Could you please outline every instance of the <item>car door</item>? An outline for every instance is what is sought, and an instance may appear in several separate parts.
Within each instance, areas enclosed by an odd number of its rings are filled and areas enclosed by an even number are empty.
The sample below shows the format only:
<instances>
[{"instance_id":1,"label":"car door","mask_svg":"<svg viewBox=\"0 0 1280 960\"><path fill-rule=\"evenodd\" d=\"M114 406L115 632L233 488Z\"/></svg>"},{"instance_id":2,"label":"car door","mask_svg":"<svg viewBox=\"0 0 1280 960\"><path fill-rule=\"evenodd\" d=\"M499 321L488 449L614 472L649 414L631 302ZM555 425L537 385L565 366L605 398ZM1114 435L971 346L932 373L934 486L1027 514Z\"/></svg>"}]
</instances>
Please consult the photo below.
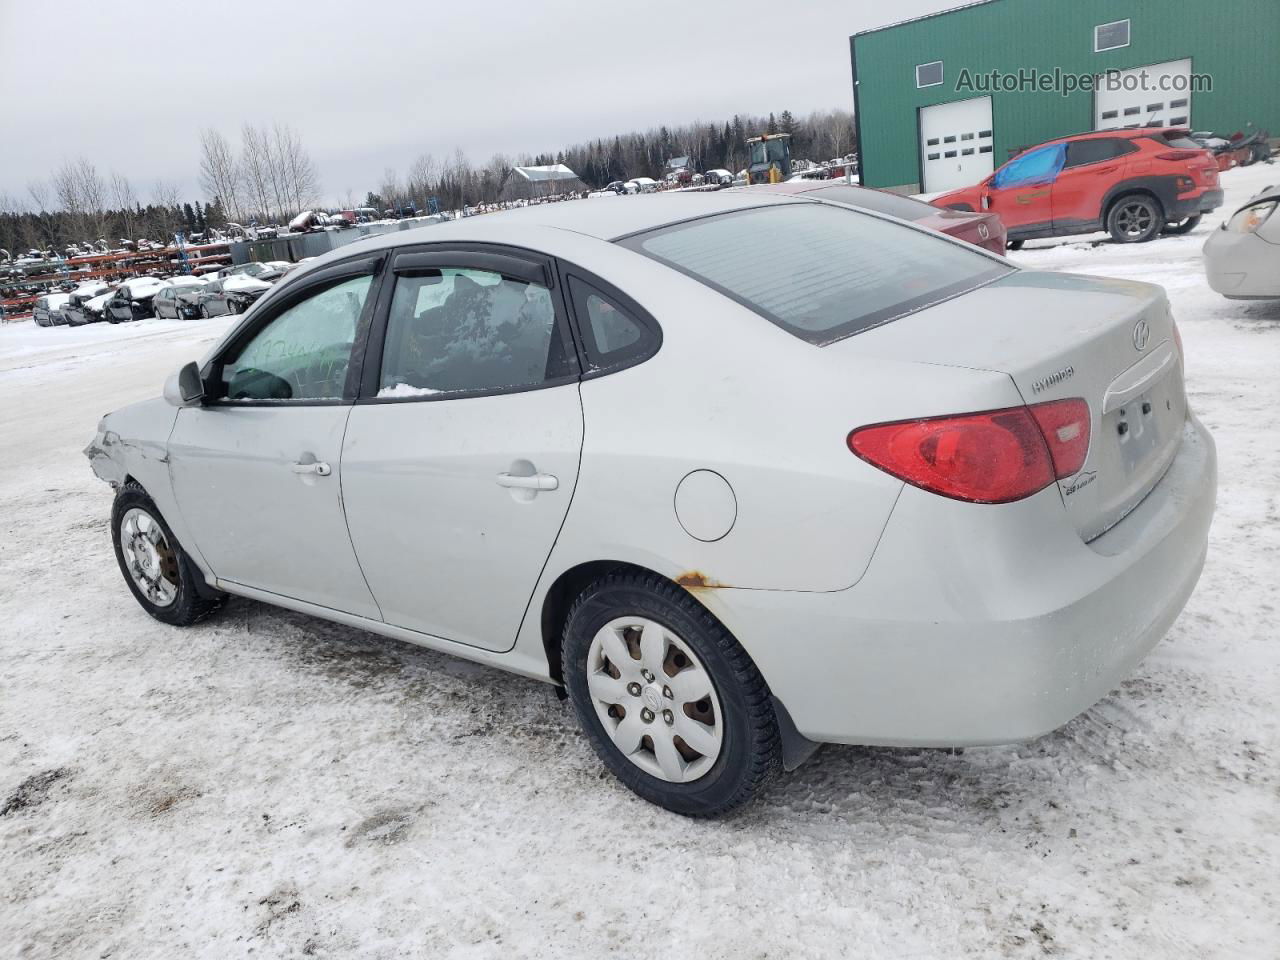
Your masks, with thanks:
<instances>
[{"instance_id":1,"label":"car door","mask_svg":"<svg viewBox=\"0 0 1280 960\"><path fill-rule=\"evenodd\" d=\"M1110 137L1072 141L1068 143L1064 166L1052 187L1053 224L1056 231L1100 229L1102 200L1109 187L1122 177L1124 162L1122 156L1131 145L1126 140Z\"/></svg>"},{"instance_id":2,"label":"car door","mask_svg":"<svg viewBox=\"0 0 1280 960\"><path fill-rule=\"evenodd\" d=\"M173 313L172 307L174 294L174 288L168 287L158 291L153 298L153 310L157 318L170 318Z\"/></svg>"},{"instance_id":3,"label":"car door","mask_svg":"<svg viewBox=\"0 0 1280 960\"><path fill-rule=\"evenodd\" d=\"M577 362L564 305L551 262L526 253L480 245L451 248L432 247L397 254L387 281L395 286L371 332L361 391L348 425L342 459L342 486L351 536L364 574L387 623L493 651L512 646L532 593L566 515L578 475L583 433Z\"/></svg>"},{"instance_id":4,"label":"car door","mask_svg":"<svg viewBox=\"0 0 1280 960\"><path fill-rule=\"evenodd\" d=\"M194 537L195 545L219 580L365 617L379 618L378 608L364 581L348 535L339 478L342 443L358 382L351 363L354 346L365 334L380 280L380 259L366 257L346 261L302 278L237 331L203 372L207 402L180 410L169 443L170 473L179 508Z\"/></svg>"},{"instance_id":5,"label":"car door","mask_svg":"<svg viewBox=\"0 0 1280 960\"><path fill-rule=\"evenodd\" d=\"M1013 239L1019 231L1026 233L1049 232L1052 228L1052 188L1065 159L1065 147L1062 143L1029 150L1009 161L994 174L988 188L988 210L998 213Z\"/></svg>"}]
</instances>

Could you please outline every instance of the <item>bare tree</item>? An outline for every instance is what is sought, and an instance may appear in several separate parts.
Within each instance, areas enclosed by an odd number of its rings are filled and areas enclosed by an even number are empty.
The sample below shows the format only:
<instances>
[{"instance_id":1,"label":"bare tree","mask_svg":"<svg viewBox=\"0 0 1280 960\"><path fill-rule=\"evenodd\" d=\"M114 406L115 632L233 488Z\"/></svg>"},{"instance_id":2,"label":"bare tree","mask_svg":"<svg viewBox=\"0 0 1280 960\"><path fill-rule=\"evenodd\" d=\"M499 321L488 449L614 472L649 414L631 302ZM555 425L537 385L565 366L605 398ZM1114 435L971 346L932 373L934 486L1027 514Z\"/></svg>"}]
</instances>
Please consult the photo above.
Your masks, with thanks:
<instances>
[{"instance_id":1,"label":"bare tree","mask_svg":"<svg viewBox=\"0 0 1280 960\"><path fill-rule=\"evenodd\" d=\"M105 218L104 201L106 189L102 179L93 163L82 156L74 160L65 161L52 176L52 185L59 207L68 214L71 228L79 238L90 241L100 238L105 228Z\"/></svg>"},{"instance_id":2,"label":"bare tree","mask_svg":"<svg viewBox=\"0 0 1280 960\"><path fill-rule=\"evenodd\" d=\"M386 167L384 171L378 192L388 208L397 211L403 205L404 193L399 181L398 175L394 168Z\"/></svg>"},{"instance_id":3,"label":"bare tree","mask_svg":"<svg viewBox=\"0 0 1280 960\"><path fill-rule=\"evenodd\" d=\"M315 203L319 193L319 181L316 167L295 131L288 125L277 122L273 128L276 165L279 170L283 193L292 212L299 212Z\"/></svg>"},{"instance_id":4,"label":"bare tree","mask_svg":"<svg viewBox=\"0 0 1280 960\"><path fill-rule=\"evenodd\" d=\"M423 210L427 208L429 199L433 192L433 188L438 176L438 166L434 157L429 153L422 153L414 160L409 169L407 177L408 192L419 209Z\"/></svg>"},{"instance_id":5,"label":"bare tree","mask_svg":"<svg viewBox=\"0 0 1280 960\"><path fill-rule=\"evenodd\" d=\"M201 155L199 181L207 196L217 202L231 219L238 221L242 218L240 172L231 145L218 130L206 129L201 132Z\"/></svg>"},{"instance_id":6,"label":"bare tree","mask_svg":"<svg viewBox=\"0 0 1280 960\"><path fill-rule=\"evenodd\" d=\"M127 177L112 171L110 179L111 205L119 213L127 238L131 240L136 239L137 201L130 182Z\"/></svg>"},{"instance_id":7,"label":"bare tree","mask_svg":"<svg viewBox=\"0 0 1280 960\"><path fill-rule=\"evenodd\" d=\"M271 173L270 145L265 136L251 124L245 124L242 128L242 149L240 167L248 196L248 205L253 212L267 221L272 220L274 209L272 205L273 191Z\"/></svg>"},{"instance_id":8,"label":"bare tree","mask_svg":"<svg viewBox=\"0 0 1280 960\"><path fill-rule=\"evenodd\" d=\"M159 209L158 218L153 227L162 234L161 239L169 243L182 222L181 205L181 190L176 184L161 179L155 181L152 190L152 204Z\"/></svg>"}]
</instances>

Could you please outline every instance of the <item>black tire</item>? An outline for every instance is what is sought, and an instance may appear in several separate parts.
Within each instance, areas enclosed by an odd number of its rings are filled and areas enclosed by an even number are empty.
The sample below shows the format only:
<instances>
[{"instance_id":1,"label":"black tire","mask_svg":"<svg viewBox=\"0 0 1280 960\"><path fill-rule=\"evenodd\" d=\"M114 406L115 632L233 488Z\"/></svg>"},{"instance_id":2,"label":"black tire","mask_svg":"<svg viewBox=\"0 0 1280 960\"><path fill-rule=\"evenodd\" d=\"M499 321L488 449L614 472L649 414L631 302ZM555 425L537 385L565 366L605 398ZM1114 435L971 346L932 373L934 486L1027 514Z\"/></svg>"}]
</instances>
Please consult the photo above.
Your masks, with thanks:
<instances>
[{"instance_id":1,"label":"black tire","mask_svg":"<svg viewBox=\"0 0 1280 960\"><path fill-rule=\"evenodd\" d=\"M1156 198L1148 194L1129 194L1116 200L1108 212L1106 222L1107 230L1116 243L1138 243L1150 241L1160 233L1166 223L1162 206Z\"/></svg>"},{"instance_id":2,"label":"black tire","mask_svg":"<svg viewBox=\"0 0 1280 960\"><path fill-rule=\"evenodd\" d=\"M1025 240L1021 239L1014 240L1007 241L1007 247L1009 250L1018 251L1022 250L1025 244Z\"/></svg>"},{"instance_id":3,"label":"black tire","mask_svg":"<svg viewBox=\"0 0 1280 960\"><path fill-rule=\"evenodd\" d=\"M197 587L201 575L178 542L154 503L142 486L134 481L129 481L120 488L114 500L111 519L113 547L122 576L135 598L147 613L159 621L176 626L189 626L207 617L222 605L227 595L207 589L202 593ZM140 591L128 568L121 540L121 525L127 512L135 508L144 512L158 523L168 550L162 575L178 586L172 602L159 606Z\"/></svg>"},{"instance_id":4,"label":"black tire","mask_svg":"<svg viewBox=\"0 0 1280 960\"><path fill-rule=\"evenodd\" d=\"M657 575L632 572L609 574L587 587L572 606L565 625L562 652L562 674L581 725L598 756L622 783L646 800L681 815L700 817L719 816L753 799L781 770L781 741L768 687L749 657L731 634L684 590ZM670 782L651 775L626 758L603 728L586 685L588 656L594 635L612 619L632 615L659 622L689 646L709 675L721 706L723 735L720 752L711 768L698 779L685 783Z\"/></svg>"},{"instance_id":5,"label":"black tire","mask_svg":"<svg viewBox=\"0 0 1280 960\"><path fill-rule=\"evenodd\" d=\"M1183 220L1166 224L1163 231L1167 235L1182 235L1190 232L1202 221L1202 215L1194 215Z\"/></svg>"}]
</instances>

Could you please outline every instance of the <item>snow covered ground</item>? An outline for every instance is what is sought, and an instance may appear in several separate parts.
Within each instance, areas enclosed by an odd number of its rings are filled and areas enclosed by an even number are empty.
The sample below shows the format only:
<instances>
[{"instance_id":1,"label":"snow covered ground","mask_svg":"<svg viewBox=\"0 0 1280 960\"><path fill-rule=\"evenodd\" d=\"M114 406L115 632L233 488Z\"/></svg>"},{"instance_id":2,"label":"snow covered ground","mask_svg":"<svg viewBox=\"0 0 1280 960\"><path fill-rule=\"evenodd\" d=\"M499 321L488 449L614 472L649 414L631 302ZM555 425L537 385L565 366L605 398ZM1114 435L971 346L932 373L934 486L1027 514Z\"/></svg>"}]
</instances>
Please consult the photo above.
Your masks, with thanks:
<instances>
[{"instance_id":1,"label":"snow covered ground","mask_svg":"<svg viewBox=\"0 0 1280 960\"><path fill-rule=\"evenodd\" d=\"M237 601L201 627L178 632L148 619L128 594L109 551L109 489L92 477L81 453L101 413L158 391L166 374L201 354L228 320L71 329L0 328L0 848L0 954L24 957L582 957L656 955L711 958L818 957L1276 957L1280 938L1280 731L1277 727L1280 589L1280 304L1230 303L1207 290L1198 252L1217 215L1191 235L1128 248L1080 241L1034 243L1015 258L1024 265L1158 281L1169 289L1186 346L1191 403L1217 436L1222 477L1209 561L1199 588L1168 637L1121 688L1060 731L1031 744L957 752L827 747L742 814L722 822L689 822L642 803L607 777L551 688L254 602ZM1280 175L1279 167L1225 173L1229 206Z\"/></svg>"}]
</instances>

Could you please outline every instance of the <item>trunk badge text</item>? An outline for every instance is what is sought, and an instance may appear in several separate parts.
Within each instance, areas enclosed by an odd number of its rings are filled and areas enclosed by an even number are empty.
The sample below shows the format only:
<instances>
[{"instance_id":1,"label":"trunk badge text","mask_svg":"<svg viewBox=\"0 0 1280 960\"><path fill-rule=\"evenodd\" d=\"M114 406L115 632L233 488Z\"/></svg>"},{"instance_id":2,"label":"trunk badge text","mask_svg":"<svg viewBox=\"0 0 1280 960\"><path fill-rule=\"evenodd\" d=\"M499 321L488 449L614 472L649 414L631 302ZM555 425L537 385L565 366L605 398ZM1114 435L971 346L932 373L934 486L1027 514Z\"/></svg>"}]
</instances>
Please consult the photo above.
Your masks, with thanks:
<instances>
[{"instance_id":1,"label":"trunk badge text","mask_svg":"<svg viewBox=\"0 0 1280 960\"><path fill-rule=\"evenodd\" d=\"M1135 326L1133 332L1133 344L1138 351L1144 350L1150 340L1151 330L1149 324L1144 320L1140 320Z\"/></svg>"},{"instance_id":2,"label":"trunk badge text","mask_svg":"<svg viewBox=\"0 0 1280 960\"><path fill-rule=\"evenodd\" d=\"M1074 366L1067 366L1032 383L1033 393L1037 394L1045 390L1055 386L1065 381L1074 375Z\"/></svg>"}]
</instances>

